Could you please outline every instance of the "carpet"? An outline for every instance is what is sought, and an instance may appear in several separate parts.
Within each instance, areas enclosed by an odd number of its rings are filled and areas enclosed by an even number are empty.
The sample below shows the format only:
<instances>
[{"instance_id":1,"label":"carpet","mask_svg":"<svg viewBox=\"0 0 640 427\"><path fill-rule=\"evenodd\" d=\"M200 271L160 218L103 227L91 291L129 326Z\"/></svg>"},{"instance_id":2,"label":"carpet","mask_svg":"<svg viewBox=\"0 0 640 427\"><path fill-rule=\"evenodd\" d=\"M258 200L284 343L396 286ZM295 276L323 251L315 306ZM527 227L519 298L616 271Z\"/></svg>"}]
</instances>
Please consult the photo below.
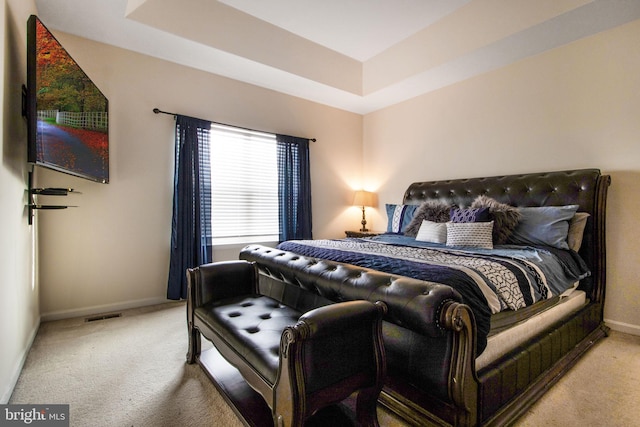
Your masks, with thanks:
<instances>
[{"instance_id":1,"label":"carpet","mask_svg":"<svg viewBox=\"0 0 640 427\"><path fill-rule=\"evenodd\" d=\"M187 348L186 310L183 303L170 303L141 309L123 311L122 317L87 322L83 319L72 319L42 323L9 403L58 403L70 405L71 426L134 426L138 427L175 426L239 426L243 425L197 364L189 365L184 361Z\"/></svg>"},{"instance_id":2,"label":"carpet","mask_svg":"<svg viewBox=\"0 0 640 427\"><path fill-rule=\"evenodd\" d=\"M123 311L121 316L88 322L83 318L61 320L42 323L28 356L9 403L22 404L70 404L70 426L112 427L117 426L145 427L202 426L239 426L243 425L199 366L185 364L187 346L186 310L184 302L171 302L155 306ZM521 427L554 426L621 426L640 425L640 390L640 337L613 332L610 336L600 341L514 425ZM406 425L384 409L378 408L380 426L389 427ZM212 345L203 339L203 350Z\"/></svg>"}]
</instances>

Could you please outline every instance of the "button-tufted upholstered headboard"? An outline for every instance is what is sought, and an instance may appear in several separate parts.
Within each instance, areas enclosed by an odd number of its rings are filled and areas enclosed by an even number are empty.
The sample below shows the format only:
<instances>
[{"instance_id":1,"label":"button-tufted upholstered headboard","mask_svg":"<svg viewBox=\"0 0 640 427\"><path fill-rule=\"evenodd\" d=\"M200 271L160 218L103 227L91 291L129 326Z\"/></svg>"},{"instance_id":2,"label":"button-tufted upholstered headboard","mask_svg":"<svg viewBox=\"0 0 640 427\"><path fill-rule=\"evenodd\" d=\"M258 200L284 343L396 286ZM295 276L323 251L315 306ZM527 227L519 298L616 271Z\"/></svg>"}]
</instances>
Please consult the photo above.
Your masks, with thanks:
<instances>
[{"instance_id":1,"label":"button-tufted upholstered headboard","mask_svg":"<svg viewBox=\"0 0 640 427\"><path fill-rule=\"evenodd\" d=\"M464 207L469 206L477 196L484 195L514 206L554 206L576 204L580 206L578 210L590 214L585 231L580 254L588 264L592 272L592 276L581 283L581 288L587 291L593 301L600 301L603 296L606 270L605 225L605 214L606 194L610 181L610 176L601 174L599 169L581 169L576 170L487 177L483 178L460 179L424 182L417 182L410 185L404 195L404 204L418 204L426 200L438 200Z\"/></svg>"}]
</instances>

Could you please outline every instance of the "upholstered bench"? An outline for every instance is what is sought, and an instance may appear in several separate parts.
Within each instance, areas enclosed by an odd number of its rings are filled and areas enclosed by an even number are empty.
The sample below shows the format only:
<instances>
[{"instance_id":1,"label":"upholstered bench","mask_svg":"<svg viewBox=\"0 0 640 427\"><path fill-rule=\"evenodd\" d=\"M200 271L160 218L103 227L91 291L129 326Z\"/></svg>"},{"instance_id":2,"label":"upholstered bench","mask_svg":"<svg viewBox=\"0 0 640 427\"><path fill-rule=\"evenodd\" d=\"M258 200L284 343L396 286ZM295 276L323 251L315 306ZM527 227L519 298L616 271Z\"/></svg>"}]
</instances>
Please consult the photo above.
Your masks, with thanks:
<instances>
[{"instance_id":1,"label":"upholstered bench","mask_svg":"<svg viewBox=\"0 0 640 427\"><path fill-rule=\"evenodd\" d=\"M305 312L258 293L258 270L255 263L244 261L232 261L207 264L187 271L188 287L187 315L189 336L188 363L198 362L201 349L201 335L213 343L220 354L237 369L248 384L261 395L271 410L275 426L298 426L320 409L339 402L356 392L356 415L359 425L377 426L376 403L383 384L386 367L381 332L382 315L387 311L384 304L365 301L351 301L327 305Z\"/></svg>"}]
</instances>

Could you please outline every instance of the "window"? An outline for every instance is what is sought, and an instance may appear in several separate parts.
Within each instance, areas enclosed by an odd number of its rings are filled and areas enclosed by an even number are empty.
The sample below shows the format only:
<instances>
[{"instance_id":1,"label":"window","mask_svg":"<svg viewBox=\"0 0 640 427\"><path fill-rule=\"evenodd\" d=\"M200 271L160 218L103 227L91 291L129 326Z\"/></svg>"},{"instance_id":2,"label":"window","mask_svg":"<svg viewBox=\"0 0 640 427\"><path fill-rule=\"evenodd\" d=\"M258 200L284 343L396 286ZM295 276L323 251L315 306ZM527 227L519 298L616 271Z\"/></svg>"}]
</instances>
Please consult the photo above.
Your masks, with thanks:
<instances>
[{"instance_id":1,"label":"window","mask_svg":"<svg viewBox=\"0 0 640 427\"><path fill-rule=\"evenodd\" d=\"M276 135L248 130L212 123L210 140L212 241L212 245L258 242L278 241L279 224L277 148Z\"/></svg>"}]
</instances>

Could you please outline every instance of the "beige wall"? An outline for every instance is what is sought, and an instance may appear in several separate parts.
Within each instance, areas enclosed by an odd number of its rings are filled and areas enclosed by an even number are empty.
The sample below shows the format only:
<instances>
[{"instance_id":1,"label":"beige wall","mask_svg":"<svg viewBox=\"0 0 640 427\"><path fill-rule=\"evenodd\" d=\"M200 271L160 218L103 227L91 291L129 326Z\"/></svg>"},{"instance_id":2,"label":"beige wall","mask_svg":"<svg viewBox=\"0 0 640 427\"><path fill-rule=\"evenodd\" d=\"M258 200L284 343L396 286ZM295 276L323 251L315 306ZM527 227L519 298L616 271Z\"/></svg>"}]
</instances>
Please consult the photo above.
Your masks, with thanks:
<instances>
[{"instance_id":1,"label":"beige wall","mask_svg":"<svg viewBox=\"0 0 640 427\"><path fill-rule=\"evenodd\" d=\"M110 103L110 184L103 185L42 169L37 169L37 180L40 186L72 187L82 192L62 200L79 207L65 210L37 212L40 229L40 248L38 256L41 288L41 311L44 319L101 312L164 301L168 273L173 174L173 141L174 121L171 116L153 114L154 108L245 127L317 139L311 146L311 166L313 203L314 237L344 237L344 226L351 219L357 224L358 212L349 206L353 188L360 184L362 149L362 117L357 115L124 50L54 31L55 35L108 98ZM213 255L216 260L237 258L240 247L223 247Z\"/></svg>"},{"instance_id":2,"label":"beige wall","mask_svg":"<svg viewBox=\"0 0 640 427\"><path fill-rule=\"evenodd\" d=\"M29 226L25 206L27 202L26 124L21 115L21 87L26 81L26 24L29 14L34 12L35 7L32 1L18 0L0 0L0 31L2 41L0 45L0 56L2 60L0 70L0 99L2 103L2 112L0 116L0 142L1 150L0 173L0 349L0 403L7 403L39 324L38 290L32 254L35 240L35 228Z\"/></svg>"},{"instance_id":3,"label":"beige wall","mask_svg":"<svg viewBox=\"0 0 640 427\"><path fill-rule=\"evenodd\" d=\"M522 61L504 68L367 115L364 120L364 156L365 182L372 188L379 188L379 204L400 202L405 188L413 181L596 167L612 176L608 209L608 281L605 317L611 327L640 335L640 289L635 278L640 277L640 229L636 219L640 206L640 55L640 20L634 22ZM374 229L384 228L384 209L378 209L372 219Z\"/></svg>"}]
</instances>

